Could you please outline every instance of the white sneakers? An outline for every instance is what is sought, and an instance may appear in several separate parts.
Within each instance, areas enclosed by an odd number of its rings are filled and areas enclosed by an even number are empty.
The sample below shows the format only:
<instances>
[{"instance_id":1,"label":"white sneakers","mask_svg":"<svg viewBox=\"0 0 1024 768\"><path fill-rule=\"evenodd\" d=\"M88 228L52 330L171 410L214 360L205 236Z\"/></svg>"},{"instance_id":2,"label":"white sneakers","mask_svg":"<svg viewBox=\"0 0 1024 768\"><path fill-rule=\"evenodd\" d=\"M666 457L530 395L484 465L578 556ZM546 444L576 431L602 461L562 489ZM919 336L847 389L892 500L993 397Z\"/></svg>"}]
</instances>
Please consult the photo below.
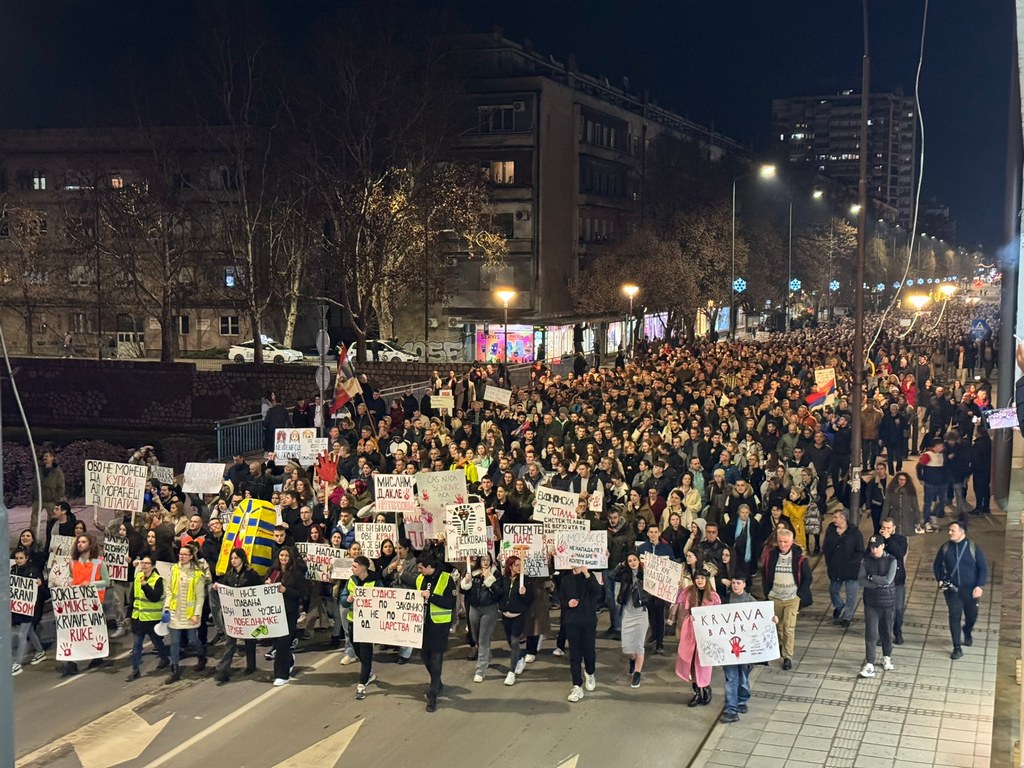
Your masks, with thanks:
<instances>
[{"instance_id":1,"label":"white sneakers","mask_svg":"<svg viewBox=\"0 0 1024 768\"><path fill-rule=\"evenodd\" d=\"M568 701L573 703L581 701L584 697L584 693L583 689L579 686L574 686L571 691L567 698Z\"/></svg>"},{"instance_id":2,"label":"white sneakers","mask_svg":"<svg viewBox=\"0 0 1024 768\"><path fill-rule=\"evenodd\" d=\"M16 676L22 673L23 669L21 664L13 663L12 666L12 673L11 671L12 676Z\"/></svg>"},{"instance_id":3,"label":"white sneakers","mask_svg":"<svg viewBox=\"0 0 1024 768\"><path fill-rule=\"evenodd\" d=\"M863 678L871 678L875 677L875 669L873 664L869 663L865 663L860 672L859 671L859 676Z\"/></svg>"},{"instance_id":4,"label":"white sneakers","mask_svg":"<svg viewBox=\"0 0 1024 768\"><path fill-rule=\"evenodd\" d=\"M521 657L517 663L514 671L516 675L522 674L525 668L526 661L526 657Z\"/></svg>"},{"instance_id":5,"label":"white sneakers","mask_svg":"<svg viewBox=\"0 0 1024 768\"><path fill-rule=\"evenodd\" d=\"M485 680L483 676L479 674L475 674L473 678L473 682L476 683L481 683Z\"/></svg>"},{"instance_id":6,"label":"white sneakers","mask_svg":"<svg viewBox=\"0 0 1024 768\"><path fill-rule=\"evenodd\" d=\"M535 661L536 659L536 655L534 654L526 654L524 658L525 659L525 663L531 663Z\"/></svg>"},{"instance_id":7,"label":"white sneakers","mask_svg":"<svg viewBox=\"0 0 1024 768\"><path fill-rule=\"evenodd\" d=\"M343 655L343 657L339 663L343 666L349 665L356 662L357 660L356 658L348 655Z\"/></svg>"},{"instance_id":8,"label":"white sneakers","mask_svg":"<svg viewBox=\"0 0 1024 768\"><path fill-rule=\"evenodd\" d=\"M552 655L557 657L561 657L565 655L565 651L561 649L556 647L552 652Z\"/></svg>"},{"instance_id":9,"label":"white sneakers","mask_svg":"<svg viewBox=\"0 0 1024 768\"><path fill-rule=\"evenodd\" d=\"M589 692L593 692L596 688L596 679L595 675L591 674L585 674L585 689Z\"/></svg>"},{"instance_id":10,"label":"white sneakers","mask_svg":"<svg viewBox=\"0 0 1024 768\"><path fill-rule=\"evenodd\" d=\"M36 665L40 663L46 659L46 652L41 650L35 653L32 658L30 662L31 665Z\"/></svg>"},{"instance_id":11,"label":"white sneakers","mask_svg":"<svg viewBox=\"0 0 1024 768\"><path fill-rule=\"evenodd\" d=\"M872 678L876 676L876 671L875 666L871 663L865 663L859 673L859 676L863 678ZM891 671L896 670L891 658L888 656L883 656L881 666L884 671Z\"/></svg>"},{"instance_id":12,"label":"white sneakers","mask_svg":"<svg viewBox=\"0 0 1024 768\"><path fill-rule=\"evenodd\" d=\"M284 685L288 684L289 680L282 678L276 678L273 682L273 686L278 687L284 686Z\"/></svg>"},{"instance_id":13,"label":"white sneakers","mask_svg":"<svg viewBox=\"0 0 1024 768\"><path fill-rule=\"evenodd\" d=\"M511 686L515 684L516 680L516 674L512 672L508 672L503 683L507 686Z\"/></svg>"},{"instance_id":14,"label":"white sneakers","mask_svg":"<svg viewBox=\"0 0 1024 768\"><path fill-rule=\"evenodd\" d=\"M377 678L376 677L375 673L371 671L371 672L367 681L366 685L369 685L375 682Z\"/></svg>"},{"instance_id":15,"label":"white sneakers","mask_svg":"<svg viewBox=\"0 0 1024 768\"><path fill-rule=\"evenodd\" d=\"M892 662L891 657L887 656L883 656L882 666L885 671L891 671L896 668Z\"/></svg>"},{"instance_id":16,"label":"white sneakers","mask_svg":"<svg viewBox=\"0 0 1024 768\"><path fill-rule=\"evenodd\" d=\"M358 700L362 700L366 698L366 685L362 684L358 684L356 693L355 698Z\"/></svg>"}]
</instances>

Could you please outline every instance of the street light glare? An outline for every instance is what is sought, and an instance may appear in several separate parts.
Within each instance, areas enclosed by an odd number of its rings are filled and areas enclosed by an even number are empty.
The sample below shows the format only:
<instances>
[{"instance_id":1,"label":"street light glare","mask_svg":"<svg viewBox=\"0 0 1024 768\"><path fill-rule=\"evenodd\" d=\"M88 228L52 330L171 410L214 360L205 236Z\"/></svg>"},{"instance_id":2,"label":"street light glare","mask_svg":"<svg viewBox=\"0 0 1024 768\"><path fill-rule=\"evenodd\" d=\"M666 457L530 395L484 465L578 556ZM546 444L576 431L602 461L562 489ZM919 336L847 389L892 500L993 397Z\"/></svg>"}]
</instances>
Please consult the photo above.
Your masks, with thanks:
<instances>
[{"instance_id":1,"label":"street light glare","mask_svg":"<svg viewBox=\"0 0 1024 768\"><path fill-rule=\"evenodd\" d=\"M812 194L813 199L818 200L822 199L824 196L824 190L814 190Z\"/></svg>"},{"instance_id":2,"label":"street light glare","mask_svg":"<svg viewBox=\"0 0 1024 768\"><path fill-rule=\"evenodd\" d=\"M776 174L776 165L767 164L762 166L759 170L759 174L761 178L766 179L771 179L775 178Z\"/></svg>"},{"instance_id":3,"label":"street light glare","mask_svg":"<svg viewBox=\"0 0 1024 768\"><path fill-rule=\"evenodd\" d=\"M853 215L859 215L861 208L860 204L855 204L850 207L850 213Z\"/></svg>"},{"instance_id":4,"label":"street light glare","mask_svg":"<svg viewBox=\"0 0 1024 768\"><path fill-rule=\"evenodd\" d=\"M516 291L509 289L501 289L496 291L496 296L502 301L506 307L516 295Z\"/></svg>"},{"instance_id":5,"label":"street light glare","mask_svg":"<svg viewBox=\"0 0 1024 768\"><path fill-rule=\"evenodd\" d=\"M940 290L945 296L948 299L954 295L958 291L957 286L948 283L940 286Z\"/></svg>"},{"instance_id":6,"label":"street light glare","mask_svg":"<svg viewBox=\"0 0 1024 768\"><path fill-rule=\"evenodd\" d=\"M907 297L907 301L919 311L930 301L930 297L924 294L912 294Z\"/></svg>"},{"instance_id":7,"label":"street light glare","mask_svg":"<svg viewBox=\"0 0 1024 768\"><path fill-rule=\"evenodd\" d=\"M623 284L622 289L623 293L632 300L636 296L640 289L639 286L632 284Z\"/></svg>"}]
</instances>

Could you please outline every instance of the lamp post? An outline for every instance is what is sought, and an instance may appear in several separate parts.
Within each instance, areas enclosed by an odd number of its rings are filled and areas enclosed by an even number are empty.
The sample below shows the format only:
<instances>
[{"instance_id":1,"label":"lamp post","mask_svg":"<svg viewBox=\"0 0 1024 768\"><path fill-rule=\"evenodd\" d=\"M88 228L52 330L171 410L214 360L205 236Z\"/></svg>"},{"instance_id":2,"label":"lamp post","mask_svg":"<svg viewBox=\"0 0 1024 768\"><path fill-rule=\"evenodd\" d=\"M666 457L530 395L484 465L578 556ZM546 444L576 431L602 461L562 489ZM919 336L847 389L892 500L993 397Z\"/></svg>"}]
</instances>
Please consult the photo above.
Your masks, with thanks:
<instances>
[{"instance_id":1,"label":"lamp post","mask_svg":"<svg viewBox=\"0 0 1024 768\"><path fill-rule=\"evenodd\" d=\"M731 210L731 276L730 285L734 287L736 279L736 191L738 182L755 174L749 173L734 178L732 183ZM735 339L736 324L735 319L735 288L731 286L730 307L730 338ZM761 166L756 173L763 179L774 179L776 172L775 165L766 164Z\"/></svg>"},{"instance_id":2,"label":"lamp post","mask_svg":"<svg viewBox=\"0 0 1024 768\"><path fill-rule=\"evenodd\" d=\"M634 339L633 326L634 319L633 310L633 302L634 298L640 290L638 286L634 284L623 284L622 289L623 293L629 298L629 316L627 326L628 340L627 349L630 359L632 356Z\"/></svg>"},{"instance_id":3,"label":"lamp post","mask_svg":"<svg viewBox=\"0 0 1024 768\"><path fill-rule=\"evenodd\" d=\"M940 292L944 295L944 304L943 313L945 318L944 329L944 333L947 352L951 344L951 340L949 336L949 327L950 325L948 311L948 302L958 290L957 286L952 283L944 283L939 288Z\"/></svg>"},{"instance_id":4,"label":"lamp post","mask_svg":"<svg viewBox=\"0 0 1024 768\"><path fill-rule=\"evenodd\" d=\"M504 310L503 352L502 361L507 364L508 353L507 344L508 322L508 314L509 304L516 294L515 290L507 289L499 289L496 293L499 299L503 302Z\"/></svg>"}]
</instances>

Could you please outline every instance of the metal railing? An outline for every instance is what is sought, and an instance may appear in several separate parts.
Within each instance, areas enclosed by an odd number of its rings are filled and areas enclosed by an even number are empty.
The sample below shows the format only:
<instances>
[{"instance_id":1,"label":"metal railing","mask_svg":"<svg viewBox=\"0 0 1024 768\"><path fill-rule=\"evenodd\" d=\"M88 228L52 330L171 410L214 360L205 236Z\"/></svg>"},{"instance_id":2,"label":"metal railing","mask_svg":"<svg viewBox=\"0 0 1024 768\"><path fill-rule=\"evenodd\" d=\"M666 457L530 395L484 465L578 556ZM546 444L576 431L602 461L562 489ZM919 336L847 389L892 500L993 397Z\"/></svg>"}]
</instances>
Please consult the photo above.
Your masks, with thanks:
<instances>
[{"instance_id":1,"label":"metal railing","mask_svg":"<svg viewBox=\"0 0 1024 768\"><path fill-rule=\"evenodd\" d=\"M235 418L215 422L215 428L217 448L217 459L225 460L237 455L246 455L262 450L264 437L264 430L262 416L259 412Z\"/></svg>"}]
</instances>

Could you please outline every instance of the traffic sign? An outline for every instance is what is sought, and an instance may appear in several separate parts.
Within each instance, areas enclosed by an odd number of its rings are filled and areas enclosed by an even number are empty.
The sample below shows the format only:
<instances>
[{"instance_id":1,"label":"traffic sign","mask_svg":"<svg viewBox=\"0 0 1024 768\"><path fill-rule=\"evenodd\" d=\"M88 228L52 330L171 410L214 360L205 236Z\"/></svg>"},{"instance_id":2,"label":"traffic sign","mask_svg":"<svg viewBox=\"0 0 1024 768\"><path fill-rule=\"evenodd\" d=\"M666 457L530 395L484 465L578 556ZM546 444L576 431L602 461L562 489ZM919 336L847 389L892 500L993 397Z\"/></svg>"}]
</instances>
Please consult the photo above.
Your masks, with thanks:
<instances>
[{"instance_id":1,"label":"traffic sign","mask_svg":"<svg viewBox=\"0 0 1024 768\"><path fill-rule=\"evenodd\" d=\"M315 381L319 389L329 389L331 385L332 374L329 368L325 365L319 365L315 374Z\"/></svg>"},{"instance_id":2,"label":"traffic sign","mask_svg":"<svg viewBox=\"0 0 1024 768\"><path fill-rule=\"evenodd\" d=\"M316 348L320 355L326 355L330 347L330 338L328 332L322 329L318 331L316 338Z\"/></svg>"}]
</instances>

